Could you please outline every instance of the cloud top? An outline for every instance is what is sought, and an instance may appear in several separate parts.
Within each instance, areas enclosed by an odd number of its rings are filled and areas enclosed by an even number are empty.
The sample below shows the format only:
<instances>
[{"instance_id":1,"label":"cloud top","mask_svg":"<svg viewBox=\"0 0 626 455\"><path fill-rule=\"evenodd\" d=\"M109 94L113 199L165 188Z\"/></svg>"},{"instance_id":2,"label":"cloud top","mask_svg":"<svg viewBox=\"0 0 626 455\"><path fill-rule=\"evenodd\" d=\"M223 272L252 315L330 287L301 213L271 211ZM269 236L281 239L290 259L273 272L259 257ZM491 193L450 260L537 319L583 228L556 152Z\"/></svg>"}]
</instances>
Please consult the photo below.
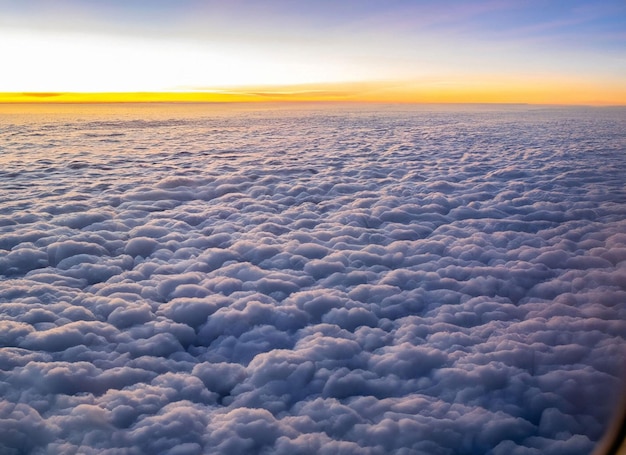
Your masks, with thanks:
<instances>
[{"instance_id":1,"label":"cloud top","mask_svg":"<svg viewBox=\"0 0 626 455\"><path fill-rule=\"evenodd\" d=\"M143 107L110 114L85 109L66 121L42 116L27 122L10 119L1 134L7 145L0 180L0 312L0 446L5 453L373 453L588 453L602 436L622 385L626 307L626 216L623 148L626 143L617 111L505 109L447 110L298 109L214 111L198 109L177 116Z\"/></svg>"}]
</instances>

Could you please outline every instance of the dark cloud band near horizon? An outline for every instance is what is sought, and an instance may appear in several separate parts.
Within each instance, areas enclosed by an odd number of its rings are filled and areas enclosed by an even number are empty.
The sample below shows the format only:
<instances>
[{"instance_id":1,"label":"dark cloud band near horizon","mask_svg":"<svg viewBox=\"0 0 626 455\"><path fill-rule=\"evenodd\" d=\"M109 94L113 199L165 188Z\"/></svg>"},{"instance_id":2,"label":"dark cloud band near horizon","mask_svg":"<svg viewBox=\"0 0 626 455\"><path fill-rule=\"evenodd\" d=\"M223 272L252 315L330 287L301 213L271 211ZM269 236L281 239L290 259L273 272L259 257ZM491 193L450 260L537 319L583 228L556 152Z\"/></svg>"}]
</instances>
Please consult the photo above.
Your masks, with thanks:
<instances>
[{"instance_id":1,"label":"dark cloud band near horizon","mask_svg":"<svg viewBox=\"0 0 626 455\"><path fill-rule=\"evenodd\" d=\"M626 325L626 206L623 114L619 109L508 107L310 107L110 106L49 106L40 111L2 111L0 189L0 451L4 454L239 454L246 453L313 454L589 454L604 433L623 385Z\"/></svg>"}]
</instances>

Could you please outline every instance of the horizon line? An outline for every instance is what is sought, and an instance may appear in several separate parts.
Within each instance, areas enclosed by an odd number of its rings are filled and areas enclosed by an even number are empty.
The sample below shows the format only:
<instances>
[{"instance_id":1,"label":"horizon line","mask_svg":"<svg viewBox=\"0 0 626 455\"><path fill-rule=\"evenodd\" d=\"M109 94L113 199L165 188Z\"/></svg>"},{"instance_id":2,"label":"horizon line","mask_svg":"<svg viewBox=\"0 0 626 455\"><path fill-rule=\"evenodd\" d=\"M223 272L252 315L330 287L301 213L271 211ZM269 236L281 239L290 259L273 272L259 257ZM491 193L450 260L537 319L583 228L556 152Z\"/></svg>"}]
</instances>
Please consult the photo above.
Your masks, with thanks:
<instances>
[{"instance_id":1,"label":"horizon line","mask_svg":"<svg viewBox=\"0 0 626 455\"><path fill-rule=\"evenodd\" d=\"M614 103L601 101L591 102L568 100L526 100L513 96L498 96L492 92L488 94L443 92L421 93L365 93L361 91L335 90L258 90L190 91L169 91L67 92L0 92L0 105L23 104L66 104L70 105L85 104L280 104L313 103L395 104L412 105L434 104L511 105L614 107L626 107L626 103L618 102Z\"/></svg>"}]
</instances>

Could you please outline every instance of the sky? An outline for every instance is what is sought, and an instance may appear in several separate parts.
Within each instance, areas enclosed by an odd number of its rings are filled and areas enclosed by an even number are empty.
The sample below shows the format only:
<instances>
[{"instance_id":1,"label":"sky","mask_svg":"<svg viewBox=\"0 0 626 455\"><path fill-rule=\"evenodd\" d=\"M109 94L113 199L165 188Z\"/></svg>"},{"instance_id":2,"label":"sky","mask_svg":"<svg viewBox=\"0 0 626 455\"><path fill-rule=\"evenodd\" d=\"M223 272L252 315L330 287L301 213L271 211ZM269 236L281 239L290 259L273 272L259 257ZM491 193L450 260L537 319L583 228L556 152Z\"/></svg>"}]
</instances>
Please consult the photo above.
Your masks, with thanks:
<instances>
[{"instance_id":1,"label":"sky","mask_svg":"<svg viewBox=\"0 0 626 455\"><path fill-rule=\"evenodd\" d=\"M5 62L0 83L1 100L56 100L61 92L82 93L75 98L81 100L89 93L108 93L111 100L123 99L130 93L160 93L163 99L206 99L260 100L305 99L414 102L517 102L583 104L626 104L626 3L622 0L601 1L573 0L530 0L436 1L427 0L353 1L236 0L227 2L209 0L153 1L22 0L18 1L0 0L0 52Z\"/></svg>"}]
</instances>

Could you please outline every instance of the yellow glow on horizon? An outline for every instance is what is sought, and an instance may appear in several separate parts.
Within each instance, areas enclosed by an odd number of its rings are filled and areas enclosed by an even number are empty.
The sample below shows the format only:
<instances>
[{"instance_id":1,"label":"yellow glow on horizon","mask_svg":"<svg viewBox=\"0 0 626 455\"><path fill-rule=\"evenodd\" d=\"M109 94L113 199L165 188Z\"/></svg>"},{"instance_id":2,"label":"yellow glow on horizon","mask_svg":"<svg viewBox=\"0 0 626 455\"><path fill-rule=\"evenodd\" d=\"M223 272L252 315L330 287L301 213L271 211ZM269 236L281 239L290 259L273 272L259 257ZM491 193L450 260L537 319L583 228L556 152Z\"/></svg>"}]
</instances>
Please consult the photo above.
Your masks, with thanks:
<instances>
[{"instance_id":1,"label":"yellow glow on horizon","mask_svg":"<svg viewBox=\"0 0 626 455\"><path fill-rule=\"evenodd\" d=\"M99 92L39 93L0 93L0 104L76 104L99 103L194 103L211 102L215 103L228 102L249 102L262 101L261 96L253 96L224 93L180 92Z\"/></svg>"},{"instance_id":2,"label":"yellow glow on horizon","mask_svg":"<svg viewBox=\"0 0 626 455\"><path fill-rule=\"evenodd\" d=\"M617 81L607 81L601 86L584 81L552 79L551 78L530 80L495 78L490 78L469 80L465 82L458 81L422 83L410 83L396 86L382 87L378 90L365 94L360 98L364 101L377 102L432 103L500 103L586 105L626 105L626 88Z\"/></svg>"},{"instance_id":3,"label":"yellow glow on horizon","mask_svg":"<svg viewBox=\"0 0 626 455\"><path fill-rule=\"evenodd\" d=\"M154 91L68 92L0 92L0 103L203 103L256 102L359 102L384 103L504 103L586 105L626 105L626 90L618 83L607 82L600 87L581 81L571 80L567 81L543 79L522 81L492 78L461 81L445 80L390 82L373 82L337 83L233 87L210 91Z\"/></svg>"}]
</instances>

